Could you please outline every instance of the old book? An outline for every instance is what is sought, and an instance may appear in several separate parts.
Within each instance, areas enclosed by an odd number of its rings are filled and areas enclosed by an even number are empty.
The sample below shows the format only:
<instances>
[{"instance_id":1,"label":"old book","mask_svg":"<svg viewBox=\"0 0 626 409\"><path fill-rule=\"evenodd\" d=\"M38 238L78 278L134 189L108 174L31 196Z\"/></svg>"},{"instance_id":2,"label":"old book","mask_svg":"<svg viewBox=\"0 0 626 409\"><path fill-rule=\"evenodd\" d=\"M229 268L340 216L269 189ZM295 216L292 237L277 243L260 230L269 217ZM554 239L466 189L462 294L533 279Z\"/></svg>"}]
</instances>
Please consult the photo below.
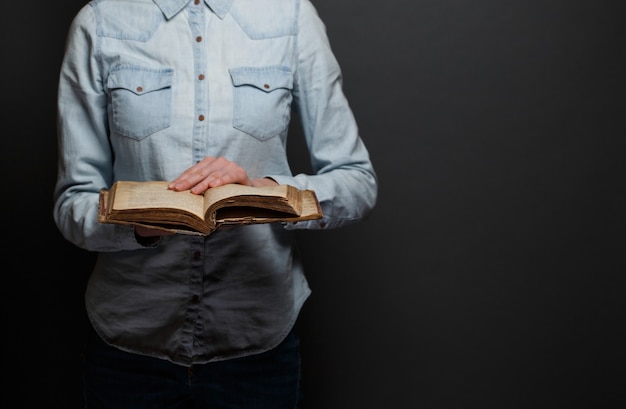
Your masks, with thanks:
<instances>
[{"instance_id":1,"label":"old book","mask_svg":"<svg viewBox=\"0 0 626 409\"><path fill-rule=\"evenodd\" d=\"M254 187L237 184L230 184L208 189L202 196L186 191L179 192L168 189L168 181L149 181L145 182L125 181L116 181L110 189L102 189L100 193L98 218L100 223L127 224L161 228L172 232L196 235L208 235L222 225L253 224L276 222L294 222L322 218L321 207L313 190L301 190L289 185Z\"/></svg>"}]
</instances>

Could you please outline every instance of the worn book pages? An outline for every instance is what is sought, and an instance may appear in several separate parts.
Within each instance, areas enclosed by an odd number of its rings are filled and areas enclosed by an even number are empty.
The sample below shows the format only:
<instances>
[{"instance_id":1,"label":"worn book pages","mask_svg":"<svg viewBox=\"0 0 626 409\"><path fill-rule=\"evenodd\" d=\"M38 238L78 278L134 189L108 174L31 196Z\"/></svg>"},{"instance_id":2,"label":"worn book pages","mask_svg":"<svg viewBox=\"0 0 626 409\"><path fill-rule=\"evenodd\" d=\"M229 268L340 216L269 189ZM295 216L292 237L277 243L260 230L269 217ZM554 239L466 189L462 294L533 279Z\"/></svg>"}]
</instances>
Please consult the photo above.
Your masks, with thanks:
<instances>
[{"instance_id":1,"label":"worn book pages","mask_svg":"<svg viewBox=\"0 0 626 409\"><path fill-rule=\"evenodd\" d=\"M292 186L286 185L255 187L236 184L231 184L209 189L202 195L195 195L189 191L177 192L167 188L168 182L164 181L136 182L130 181L117 181L109 190L103 189L100 194L99 219L100 223L135 224L160 228L178 233L197 234L205 235L209 234L222 224L254 224L281 221L296 221L317 219L322 217L321 208L314 192L310 190L299 190Z\"/></svg>"}]
</instances>

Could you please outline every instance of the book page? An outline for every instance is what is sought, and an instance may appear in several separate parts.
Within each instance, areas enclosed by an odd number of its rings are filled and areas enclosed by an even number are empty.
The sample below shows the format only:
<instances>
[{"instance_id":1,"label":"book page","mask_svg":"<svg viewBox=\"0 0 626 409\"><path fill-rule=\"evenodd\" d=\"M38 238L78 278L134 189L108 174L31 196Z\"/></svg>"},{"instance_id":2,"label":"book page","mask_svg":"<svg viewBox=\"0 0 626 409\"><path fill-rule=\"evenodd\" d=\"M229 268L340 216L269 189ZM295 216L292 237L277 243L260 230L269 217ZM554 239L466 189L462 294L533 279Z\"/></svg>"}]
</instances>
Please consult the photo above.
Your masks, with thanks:
<instances>
[{"instance_id":1,"label":"book page","mask_svg":"<svg viewBox=\"0 0 626 409\"><path fill-rule=\"evenodd\" d=\"M204 193L205 209L207 209L213 204L232 197L245 195L287 198L288 186L284 185L269 186L259 187L255 187L237 184L229 184L209 189Z\"/></svg>"},{"instance_id":2,"label":"book page","mask_svg":"<svg viewBox=\"0 0 626 409\"><path fill-rule=\"evenodd\" d=\"M114 184L115 195L114 202L111 209L118 210L162 208L163 209L183 209L197 216L202 219L204 218L203 203L203 197L200 195L196 195L188 191L179 192L171 190L167 187L169 182L165 181L143 182L136 182L125 181Z\"/></svg>"}]
</instances>

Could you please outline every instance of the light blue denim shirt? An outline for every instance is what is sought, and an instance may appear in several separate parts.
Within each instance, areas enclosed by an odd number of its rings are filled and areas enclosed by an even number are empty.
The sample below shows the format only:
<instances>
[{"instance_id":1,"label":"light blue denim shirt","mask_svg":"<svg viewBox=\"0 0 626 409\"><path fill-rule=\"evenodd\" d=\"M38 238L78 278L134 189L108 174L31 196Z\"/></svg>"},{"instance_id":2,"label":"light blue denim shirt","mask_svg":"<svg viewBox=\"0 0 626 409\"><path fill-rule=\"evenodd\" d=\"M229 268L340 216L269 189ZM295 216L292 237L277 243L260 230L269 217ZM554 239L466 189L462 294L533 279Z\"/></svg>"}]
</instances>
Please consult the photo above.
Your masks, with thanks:
<instances>
[{"instance_id":1,"label":"light blue denim shirt","mask_svg":"<svg viewBox=\"0 0 626 409\"><path fill-rule=\"evenodd\" d=\"M63 236L78 247L99 253L85 293L87 313L96 331L109 343L127 351L158 357L183 365L221 360L265 351L277 345L291 329L310 291L293 240L294 229L331 229L361 220L373 209L377 198L377 178L342 88L340 68L330 48L324 26L310 0L94 0L81 9L71 25L58 88L59 169L54 195L54 219ZM132 227L97 223L98 192L118 180L172 180L205 156L223 156L245 168L251 178L270 177L278 182L316 191L322 207L324 219L293 224L265 224L219 230L207 237L179 235L162 237L155 247L144 247L136 241ZM292 109L299 113L314 174L292 174L286 154L287 135Z\"/></svg>"}]
</instances>

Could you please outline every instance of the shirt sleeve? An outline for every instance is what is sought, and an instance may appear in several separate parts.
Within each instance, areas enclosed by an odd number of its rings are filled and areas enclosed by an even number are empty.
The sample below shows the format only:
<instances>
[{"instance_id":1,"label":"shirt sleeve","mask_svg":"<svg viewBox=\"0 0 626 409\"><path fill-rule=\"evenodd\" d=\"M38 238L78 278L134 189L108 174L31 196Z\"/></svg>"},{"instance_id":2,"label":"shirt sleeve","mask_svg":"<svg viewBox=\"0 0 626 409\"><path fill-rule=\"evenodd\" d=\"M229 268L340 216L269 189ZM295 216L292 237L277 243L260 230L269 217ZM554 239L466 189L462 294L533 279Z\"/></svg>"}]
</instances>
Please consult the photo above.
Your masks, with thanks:
<instances>
[{"instance_id":1,"label":"shirt sleeve","mask_svg":"<svg viewBox=\"0 0 626 409\"><path fill-rule=\"evenodd\" d=\"M111 182L113 157L108 138L107 105L107 97L102 84L102 78L97 59L97 42L95 17L91 5L87 5L78 12L70 26L66 42L66 49L59 76L57 108L58 167L58 175L53 194L54 205L53 210L54 220L63 236L69 241L83 249L97 251L111 251L142 248L135 238L133 228L129 226L109 225L99 224L97 220L99 193L102 188L108 188Z\"/></svg>"},{"instance_id":2,"label":"shirt sleeve","mask_svg":"<svg viewBox=\"0 0 626 409\"><path fill-rule=\"evenodd\" d=\"M324 215L323 219L284 225L289 229L306 229L335 228L361 220L367 216L374 207L377 199L377 178L367 149L360 135L356 121L342 88L342 74L338 62L331 49L325 26L309 0L302 0L298 21L297 46L297 69L295 77L294 94L295 106L300 117L313 171L312 175L300 174L290 177L282 175L268 175L280 183L291 184L301 189L311 189L316 192Z\"/></svg>"}]
</instances>

